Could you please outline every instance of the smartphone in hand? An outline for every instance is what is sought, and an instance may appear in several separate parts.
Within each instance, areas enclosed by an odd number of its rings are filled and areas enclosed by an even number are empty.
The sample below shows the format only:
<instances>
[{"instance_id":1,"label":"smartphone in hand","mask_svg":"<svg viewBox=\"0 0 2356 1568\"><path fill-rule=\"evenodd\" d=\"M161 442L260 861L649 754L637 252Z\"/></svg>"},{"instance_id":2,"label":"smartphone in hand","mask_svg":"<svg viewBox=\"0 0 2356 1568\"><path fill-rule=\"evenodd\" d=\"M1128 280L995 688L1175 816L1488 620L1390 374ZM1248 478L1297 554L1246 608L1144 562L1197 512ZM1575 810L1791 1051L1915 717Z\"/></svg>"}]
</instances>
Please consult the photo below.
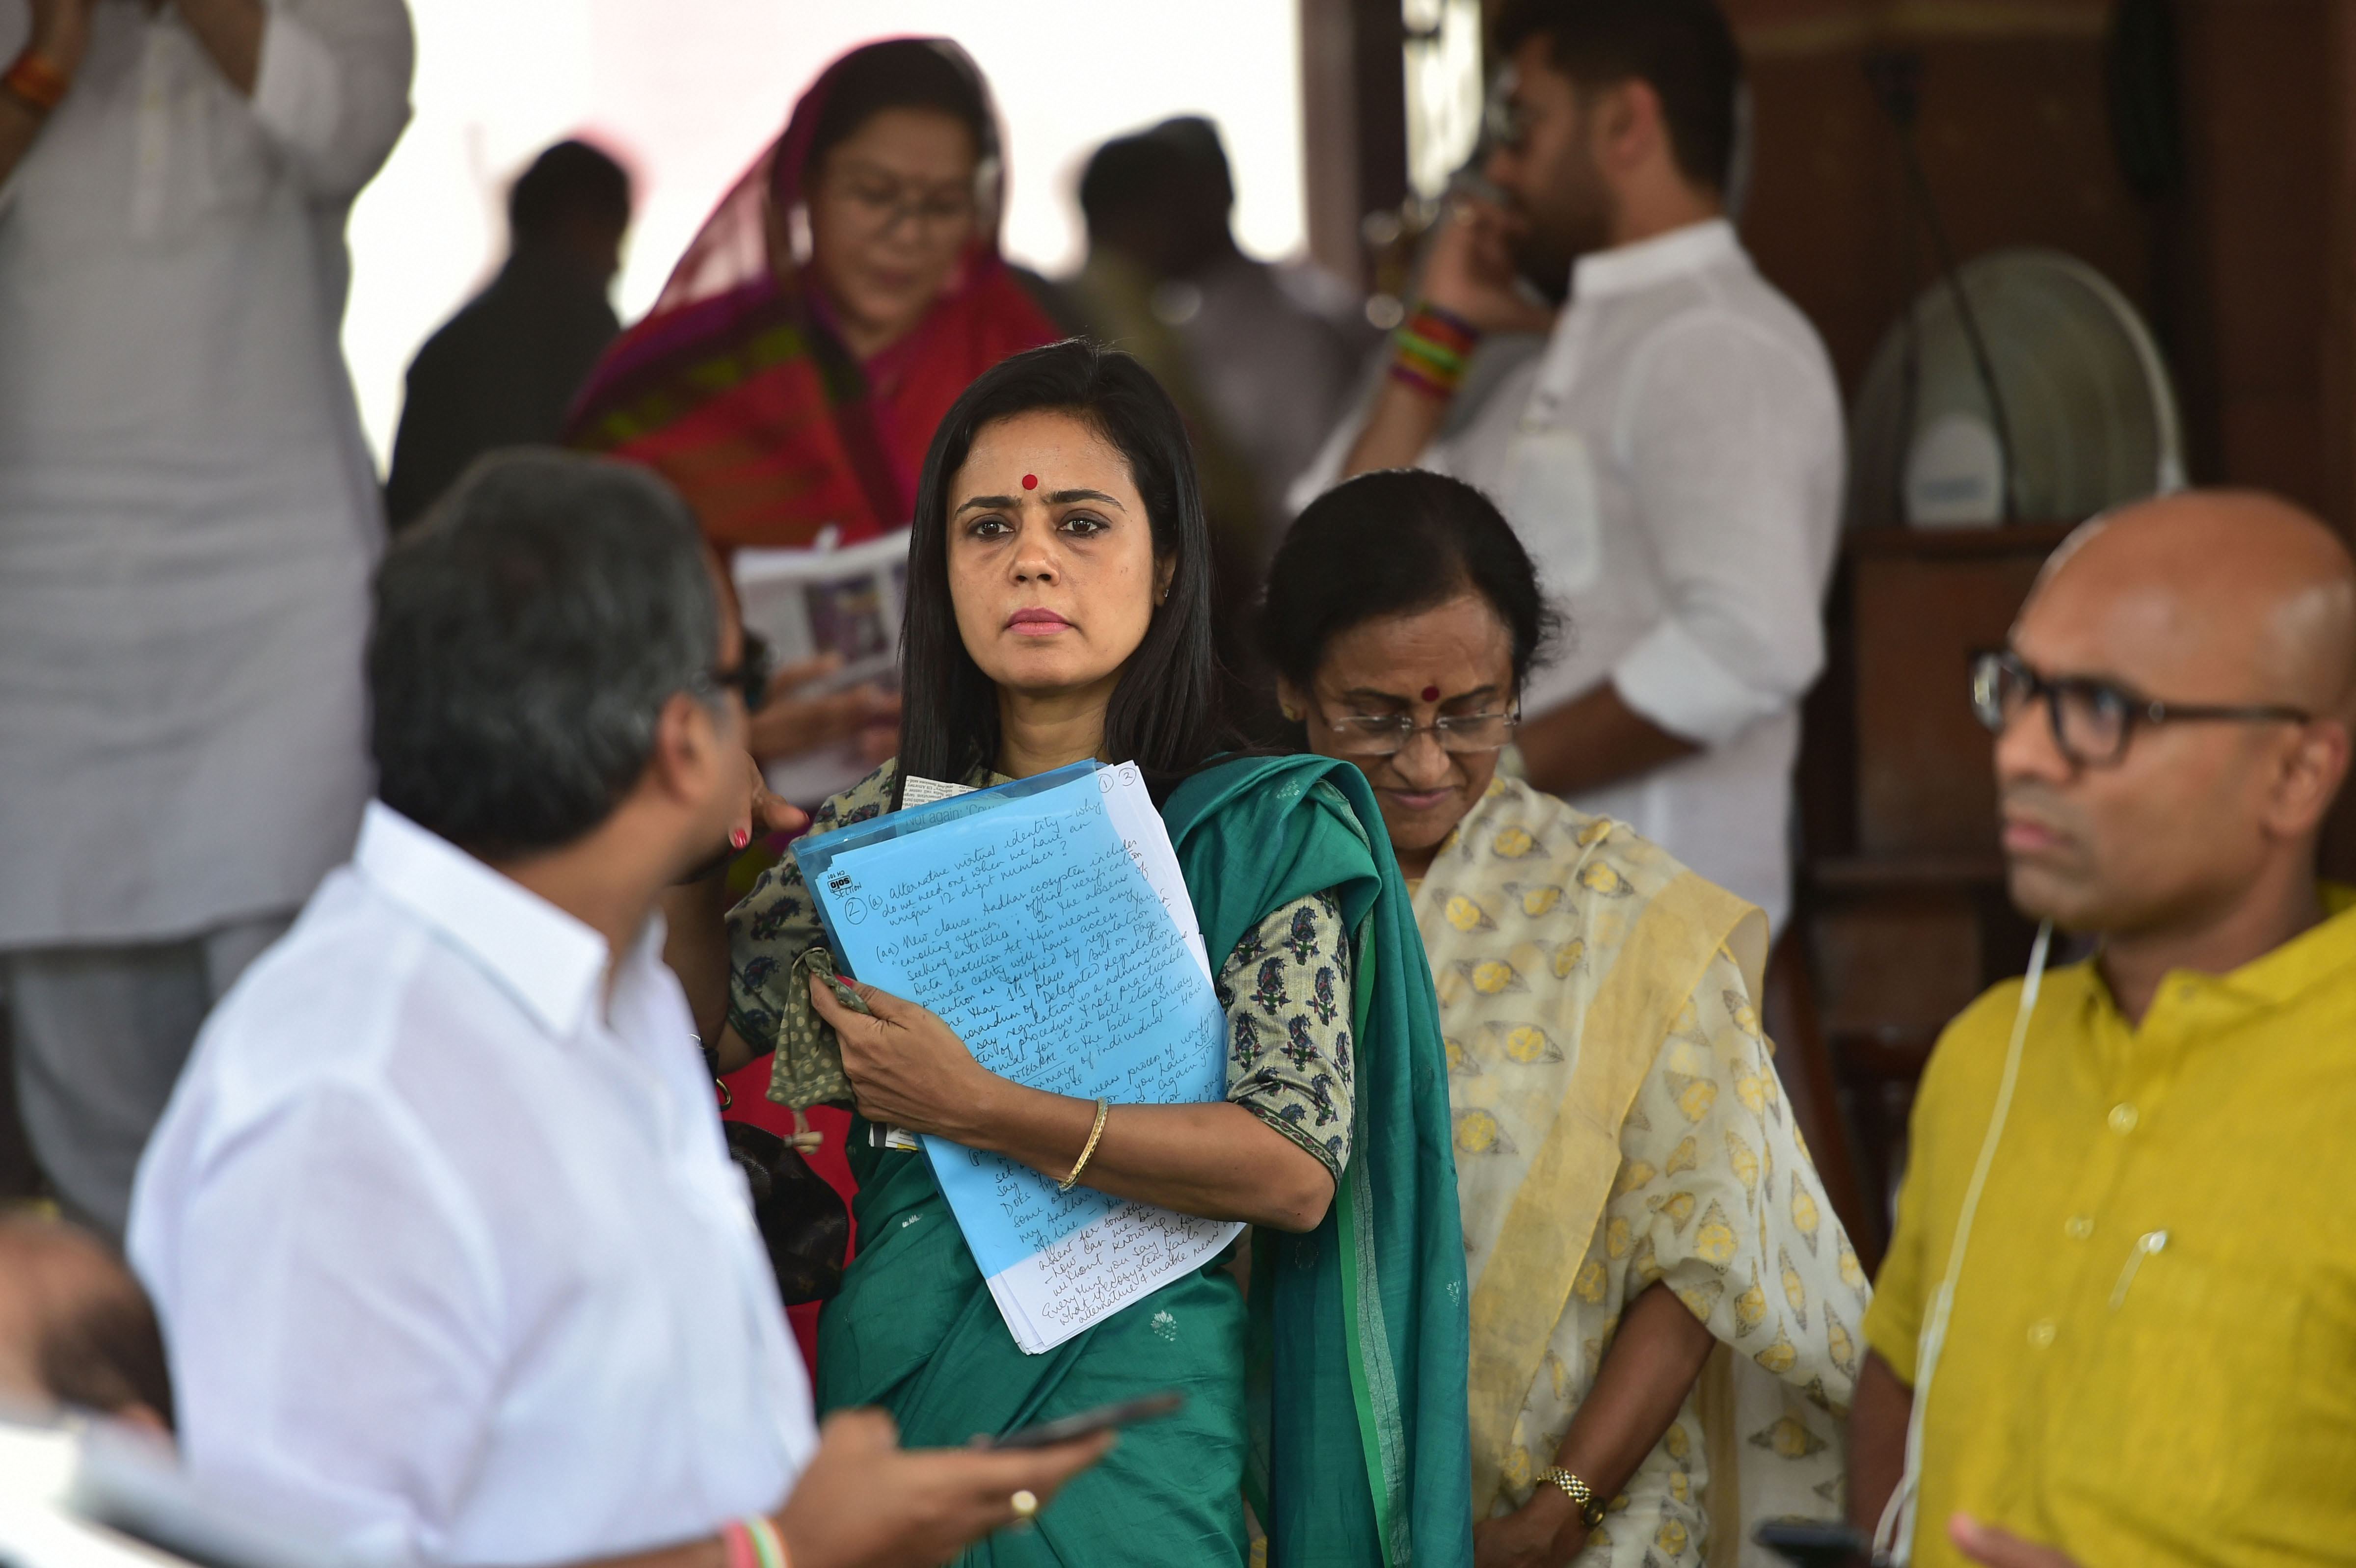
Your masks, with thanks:
<instances>
[{"instance_id":1,"label":"smartphone in hand","mask_svg":"<svg viewBox=\"0 0 2356 1568\"><path fill-rule=\"evenodd\" d=\"M1872 1562L1871 1543L1847 1524L1835 1520L1789 1519L1765 1520L1755 1529L1753 1540L1800 1568L1846 1568Z\"/></svg>"},{"instance_id":2,"label":"smartphone in hand","mask_svg":"<svg viewBox=\"0 0 2356 1568\"><path fill-rule=\"evenodd\" d=\"M1024 1428L993 1440L989 1446L1001 1450L1054 1446L1110 1428L1123 1427L1173 1413L1183 1405L1185 1395L1171 1392L1101 1406Z\"/></svg>"}]
</instances>

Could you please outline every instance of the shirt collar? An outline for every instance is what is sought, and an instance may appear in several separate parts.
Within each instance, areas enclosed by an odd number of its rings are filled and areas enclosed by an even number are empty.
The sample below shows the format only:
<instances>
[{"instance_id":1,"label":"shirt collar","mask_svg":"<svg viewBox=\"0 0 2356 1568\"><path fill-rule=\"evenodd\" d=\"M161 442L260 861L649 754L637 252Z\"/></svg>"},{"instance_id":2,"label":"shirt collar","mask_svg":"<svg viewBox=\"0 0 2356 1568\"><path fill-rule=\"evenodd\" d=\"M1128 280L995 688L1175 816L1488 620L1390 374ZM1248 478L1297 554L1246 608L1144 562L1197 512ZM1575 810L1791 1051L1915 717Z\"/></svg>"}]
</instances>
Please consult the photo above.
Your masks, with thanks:
<instances>
[{"instance_id":1,"label":"shirt collar","mask_svg":"<svg viewBox=\"0 0 2356 1568\"><path fill-rule=\"evenodd\" d=\"M2171 970L2162 979L2144 1022L2147 1027L2155 1017L2177 1008L2222 1000L2229 1009L2260 1010L2292 1003L2319 985L2343 982L2356 964L2356 889L2327 882L2318 888L2326 916L2319 924L2236 969L2220 975L2181 969ZM2088 982L2085 1005L2116 1015L2117 1005L2094 960L2081 965Z\"/></svg>"},{"instance_id":2,"label":"shirt collar","mask_svg":"<svg viewBox=\"0 0 2356 1568\"><path fill-rule=\"evenodd\" d=\"M379 801L369 803L352 862L361 877L421 918L510 992L557 1038L570 1037L584 1021L611 955L606 941L588 925Z\"/></svg>"},{"instance_id":3,"label":"shirt collar","mask_svg":"<svg viewBox=\"0 0 2356 1568\"><path fill-rule=\"evenodd\" d=\"M2215 977L2191 976L2263 1005L2276 1005L2291 1001L2317 984L2342 979L2356 960L2356 890L2326 882L2318 889L2326 917L2314 927L2235 970Z\"/></svg>"},{"instance_id":4,"label":"shirt collar","mask_svg":"<svg viewBox=\"0 0 2356 1568\"><path fill-rule=\"evenodd\" d=\"M1573 303L1633 292L1699 271L1715 263L1745 255L1731 222L1718 217L1674 229L1659 236L1581 257L1573 268L1571 296Z\"/></svg>"}]
</instances>

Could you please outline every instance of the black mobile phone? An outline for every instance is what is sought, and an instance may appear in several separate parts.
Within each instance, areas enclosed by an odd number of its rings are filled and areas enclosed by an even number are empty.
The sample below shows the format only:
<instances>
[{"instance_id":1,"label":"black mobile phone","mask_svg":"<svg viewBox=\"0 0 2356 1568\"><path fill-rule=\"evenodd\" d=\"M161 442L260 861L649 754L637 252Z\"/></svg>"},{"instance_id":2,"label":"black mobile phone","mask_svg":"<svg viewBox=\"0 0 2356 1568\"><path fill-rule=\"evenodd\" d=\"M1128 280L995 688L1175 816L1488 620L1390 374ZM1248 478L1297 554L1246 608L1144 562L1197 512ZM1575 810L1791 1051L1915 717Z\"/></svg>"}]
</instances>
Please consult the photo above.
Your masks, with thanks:
<instances>
[{"instance_id":1,"label":"black mobile phone","mask_svg":"<svg viewBox=\"0 0 2356 1568\"><path fill-rule=\"evenodd\" d=\"M1847 1564L1870 1562L1871 1544L1848 1525L1833 1520L1791 1519L1764 1520L1754 1531L1754 1541L1801 1568L1844 1568Z\"/></svg>"},{"instance_id":2,"label":"black mobile phone","mask_svg":"<svg viewBox=\"0 0 2356 1568\"><path fill-rule=\"evenodd\" d=\"M1122 1427L1173 1413L1185 1403L1183 1393L1171 1392L1101 1406L1028 1427L995 1439L989 1446L1001 1449L1044 1447L1065 1443L1109 1428Z\"/></svg>"}]
</instances>

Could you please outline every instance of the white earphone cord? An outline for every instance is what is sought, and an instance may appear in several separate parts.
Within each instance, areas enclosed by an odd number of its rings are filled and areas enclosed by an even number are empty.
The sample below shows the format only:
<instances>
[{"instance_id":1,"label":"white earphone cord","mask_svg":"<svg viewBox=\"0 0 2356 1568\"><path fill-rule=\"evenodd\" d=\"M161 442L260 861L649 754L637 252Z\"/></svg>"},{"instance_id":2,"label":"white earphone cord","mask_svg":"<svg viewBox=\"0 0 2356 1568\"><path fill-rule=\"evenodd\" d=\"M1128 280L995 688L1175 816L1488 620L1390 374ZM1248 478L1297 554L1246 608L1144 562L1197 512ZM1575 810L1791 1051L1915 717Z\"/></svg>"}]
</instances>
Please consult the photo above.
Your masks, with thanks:
<instances>
[{"instance_id":1,"label":"white earphone cord","mask_svg":"<svg viewBox=\"0 0 2356 1568\"><path fill-rule=\"evenodd\" d=\"M1917 1367L1906 1440L1904 1470L1880 1517L1873 1540L1874 1561L1905 1568L1911 1562L1928 1397L1944 1345L1948 1318L1980 1198L2008 1115L2028 1029L2040 990L2052 930L2051 921L2041 923L2032 948L1994 1108L1959 1213L1944 1275L1935 1293L1918 1341Z\"/></svg>"}]
</instances>

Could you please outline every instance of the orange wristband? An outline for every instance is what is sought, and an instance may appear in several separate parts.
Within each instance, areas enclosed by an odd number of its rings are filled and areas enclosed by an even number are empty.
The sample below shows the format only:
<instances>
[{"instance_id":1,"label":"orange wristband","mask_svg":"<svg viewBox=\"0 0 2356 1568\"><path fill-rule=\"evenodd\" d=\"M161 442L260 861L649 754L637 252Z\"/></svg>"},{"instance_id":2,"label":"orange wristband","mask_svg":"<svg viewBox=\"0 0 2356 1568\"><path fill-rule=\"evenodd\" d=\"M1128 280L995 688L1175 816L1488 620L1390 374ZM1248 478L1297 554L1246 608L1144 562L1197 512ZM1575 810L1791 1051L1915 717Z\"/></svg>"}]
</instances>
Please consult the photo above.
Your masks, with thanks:
<instances>
[{"instance_id":1,"label":"orange wristband","mask_svg":"<svg viewBox=\"0 0 2356 1568\"><path fill-rule=\"evenodd\" d=\"M47 114L63 101L71 85L71 78L28 46L0 77L0 86L40 113Z\"/></svg>"}]
</instances>

